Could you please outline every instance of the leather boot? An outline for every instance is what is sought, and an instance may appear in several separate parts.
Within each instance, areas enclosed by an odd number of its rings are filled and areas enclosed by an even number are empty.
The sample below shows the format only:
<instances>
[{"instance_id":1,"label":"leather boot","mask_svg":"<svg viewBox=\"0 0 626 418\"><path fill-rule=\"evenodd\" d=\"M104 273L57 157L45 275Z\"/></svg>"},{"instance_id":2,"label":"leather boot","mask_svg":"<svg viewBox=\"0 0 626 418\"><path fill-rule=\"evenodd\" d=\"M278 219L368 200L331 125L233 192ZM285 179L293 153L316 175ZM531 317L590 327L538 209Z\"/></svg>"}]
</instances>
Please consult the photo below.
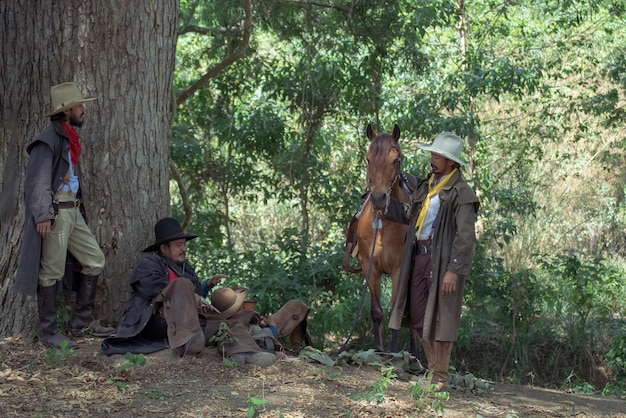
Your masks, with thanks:
<instances>
[{"instance_id":1,"label":"leather boot","mask_svg":"<svg viewBox=\"0 0 626 418\"><path fill-rule=\"evenodd\" d=\"M217 344L218 352L234 361L240 365L251 364L263 367L267 367L275 363L278 358L274 353L261 350L251 335L248 327L243 325L239 320L231 319L227 320L219 320L220 323L223 322L228 326L228 332L230 339L221 341ZM208 329L214 327L206 327Z\"/></svg>"},{"instance_id":2,"label":"leather boot","mask_svg":"<svg viewBox=\"0 0 626 418\"><path fill-rule=\"evenodd\" d=\"M173 350L176 354L183 358L186 355L196 355L201 352L205 345L205 337L204 332L200 330L193 334L191 338L184 344L182 346L176 347Z\"/></svg>"},{"instance_id":3,"label":"leather boot","mask_svg":"<svg viewBox=\"0 0 626 418\"><path fill-rule=\"evenodd\" d=\"M101 326L93 317L93 311L97 286L98 276L92 276L82 275L82 279L79 284L70 326L73 336L83 336L106 337L115 333L115 329Z\"/></svg>"},{"instance_id":4,"label":"leather boot","mask_svg":"<svg viewBox=\"0 0 626 418\"><path fill-rule=\"evenodd\" d=\"M433 382L433 377L436 360L435 359L435 354L434 347L435 341L424 339L420 339L421 344L426 358L427 368L424 378L420 381L420 385L423 390L428 390Z\"/></svg>"},{"instance_id":5,"label":"leather boot","mask_svg":"<svg viewBox=\"0 0 626 418\"><path fill-rule=\"evenodd\" d=\"M273 353L259 351L257 352L250 352L238 353L231 355L230 359L241 365L248 364L252 364L261 367L268 367L275 363L278 357Z\"/></svg>"},{"instance_id":6,"label":"leather boot","mask_svg":"<svg viewBox=\"0 0 626 418\"><path fill-rule=\"evenodd\" d=\"M307 345L313 345L307 329L307 319L310 308L303 302L299 300L293 299L284 304L276 313L267 317L266 322L270 327L274 327L273 332L276 332L275 338L281 338L289 336L292 348L297 349L301 348L303 342Z\"/></svg>"},{"instance_id":7,"label":"leather boot","mask_svg":"<svg viewBox=\"0 0 626 418\"><path fill-rule=\"evenodd\" d=\"M425 356L426 356L428 370L432 372L434 369L435 364L434 341L423 339L421 341Z\"/></svg>"},{"instance_id":8,"label":"leather boot","mask_svg":"<svg viewBox=\"0 0 626 418\"><path fill-rule=\"evenodd\" d=\"M71 340L57 329L56 314L56 285L43 287L38 285L37 293L39 320L39 340L44 346L54 348L61 348L61 344L64 340L68 342L68 348L78 348L78 344Z\"/></svg>"},{"instance_id":9,"label":"leather boot","mask_svg":"<svg viewBox=\"0 0 626 418\"><path fill-rule=\"evenodd\" d=\"M451 351L453 342L449 341L434 341L434 350L435 364L433 370L432 384L436 384L438 388L434 391L447 391L448 386L449 366Z\"/></svg>"}]
</instances>

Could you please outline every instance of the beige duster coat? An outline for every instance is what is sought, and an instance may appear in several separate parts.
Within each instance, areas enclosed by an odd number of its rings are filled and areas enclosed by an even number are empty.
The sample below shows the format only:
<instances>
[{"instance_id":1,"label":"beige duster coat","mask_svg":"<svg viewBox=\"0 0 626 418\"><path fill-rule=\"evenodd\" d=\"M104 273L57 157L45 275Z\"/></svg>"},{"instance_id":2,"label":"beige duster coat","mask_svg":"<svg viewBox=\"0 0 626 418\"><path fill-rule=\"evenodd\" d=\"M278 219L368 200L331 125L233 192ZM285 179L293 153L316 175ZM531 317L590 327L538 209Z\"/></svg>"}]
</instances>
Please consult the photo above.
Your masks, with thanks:
<instances>
[{"instance_id":1,"label":"beige duster coat","mask_svg":"<svg viewBox=\"0 0 626 418\"><path fill-rule=\"evenodd\" d=\"M439 193L440 207L433 234L432 270L433 280L429 293L424 320L423 338L430 340L445 341L457 341L465 281L470 272L476 244L475 223L479 202L474 192L457 170L446 187ZM405 324L410 322L407 303L408 290L411 278L413 265L413 248L415 243L416 221L428 190L428 182L424 180L418 186L412 197L414 203L411 210L410 219L399 202L393 202L386 217L392 221L408 223L409 228L405 242L404 254L400 274L397 293L393 301L389 324L390 329L399 330L405 317ZM440 293L444 273L449 270L458 274L457 291L453 294L444 296Z\"/></svg>"}]
</instances>

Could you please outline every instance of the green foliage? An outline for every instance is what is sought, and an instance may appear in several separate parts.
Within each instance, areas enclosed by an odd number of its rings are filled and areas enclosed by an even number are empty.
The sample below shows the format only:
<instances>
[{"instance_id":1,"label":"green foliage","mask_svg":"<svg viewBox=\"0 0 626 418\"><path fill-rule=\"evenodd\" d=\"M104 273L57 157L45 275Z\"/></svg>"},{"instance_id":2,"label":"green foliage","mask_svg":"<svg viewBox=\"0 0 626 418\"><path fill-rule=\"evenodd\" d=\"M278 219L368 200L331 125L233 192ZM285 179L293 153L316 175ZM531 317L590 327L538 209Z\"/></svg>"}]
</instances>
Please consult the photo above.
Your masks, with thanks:
<instances>
[{"instance_id":1,"label":"green foliage","mask_svg":"<svg viewBox=\"0 0 626 418\"><path fill-rule=\"evenodd\" d=\"M68 340L63 340L60 344L59 349L53 348L46 350L45 358L48 363L50 368L55 368L58 362L65 362L71 358L74 353L74 349L69 347L69 344Z\"/></svg>"},{"instance_id":2,"label":"green foliage","mask_svg":"<svg viewBox=\"0 0 626 418\"><path fill-rule=\"evenodd\" d=\"M228 366L237 367L238 365L237 363L229 359L225 358L225 345L230 343L237 342L237 338L232 335L230 328L227 323L221 322L215 335L210 337L209 342L216 343L221 350L223 358L223 363Z\"/></svg>"},{"instance_id":3,"label":"green foliage","mask_svg":"<svg viewBox=\"0 0 626 418\"><path fill-rule=\"evenodd\" d=\"M571 372L566 378L560 389L570 392L580 393L587 394L592 394L595 392L595 388L591 384L587 382L581 381L577 378L575 373Z\"/></svg>"},{"instance_id":4,"label":"green foliage","mask_svg":"<svg viewBox=\"0 0 626 418\"><path fill-rule=\"evenodd\" d=\"M626 321L622 320L613 324L610 330L613 336L613 338L608 353L606 354L607 360L607 364L611 371L614 377L615 384L609 384L603 390L603 394L611 394L624 395L626 392Z\"/></svg>"},{"instance_id":5,"label":"green foliage","mask_svg":"<svg viewBox=\"0 0 626 418\"><path fill-rule=\"evenodd\" d=\"M417 400L417 409L419 413L423 413L427 409L434 411L439 416L445 416L444 402L450 399L450 392L438 391L436 384L430 384L427 388L423 388L419 383L412 386L411 391L413 398Z\"/></svg>"},{"instance_id":6,"label":"green foliage","mask_svg":"<svg viewBox=\"0 0 626 418\"><path fill-rule=\"evenodd\" d=\"M121 392L125 392L127 388L127 383L124 378L116 377L114 378L107 379L106 384L113 385Z\"/></svg>"},{"instance_id":7,"label":"green foliage","mask_svg":"<svg viewBox=\"0 0 626 418\"><path fill-rule=\"evenodd\" d=\"M608 264L603 257L587 257L576 254L566 254L564 255L547 255L539 259L545 270L546 275L545 279L553 278L553 285L559 284L558 292L551 293L556 297L547 301L548 307L558 317L565 317L571 313L575 314L576 322L570 325L579 329L570 331L576 334L582 334L587 327L588 318L595 314L601 317L609 317L624 303L622 298L626 290L626 286L623 281L624 271ZM581 341L583 345L587 342ZM597 291L602 288L602 292Z\"/></svg>"},{"instance_id":8,"label":"green foliage","mask_svg":"<svg viewBox=\"0 0 626 418\"><path fill-rule=\"evenodd\" d=\"M123 372L124 371L134 370L140 366L144 366L146 362L146 357L142 354L135 354L128 352L123 356L128 362L118 366L118 369Z\"/></svg>"},{"instance_id":9,"label":"green foliage","mask_svg":"<svg viewBox=\"0 0 626 418\"><path fill-rule=\"evenodd\" d=\"M386 396L384 393L392 379L396 377L393 372L394 370L392 366L388 368L381 368L382 373L381 378L370 386L369 390L361 392L356 393L353 395L353 399L358 400L363 400L370 404L373 403L380 404L386 400Z\"/></svg>"},{"instance_id":10,"label":"green foliage","mask_svg":"<svg viewBox=\"0 0 626 418\"><path fill-rule=\"evenodd\" d=\"M117 387L120 392L125 392L127 388L127 385L137 368L146 364L146 359L144 355L140 353L138 354L128 352L123 355L127 362L117 367L121 375L117 376L114 376L107 380L106 383ZM163 396L153 393L152 396L149 393L148 396L154 399L164 399L164 394Z\"/></svg>"},{"instance_id":11,"label":"green foliage","mask_svg":"<svg viewBox=\"0 0 626 418\"><path fill-rule=\"evenodd\" d=\"M267 399L259 399L255 397L251 397L248 401L249 401L250 405L247 411L247 417L250 418L255 418L259 416L259 407L263 406L267 404Z\"/></svg>"},{"instance_id":12,"label":"green foliage","mask_svg":"<svg viewBox=\"0 0 626 418\"><path fill-rule=\"evenodd\" d=\"M623 282L624 270L601 258L572 255L536 255L536 269L510 274L498 263L476 265L472 277L479 282L468 295L471 308L464 316L457 347L457 355L474 352L472 363L475 371L494 379L522 383L528 380L535 384L557 382L576 390L589 390L597 385L593 382L599 358L616 358L619 372L620 335L614 314L621 308L626 293ZM607 345L616 349L607 354Z\"/></svg>"},{"instance_id":13,"label":"green foliage","mask_svg":"<svg viewBox=\"0 0 626 418\"><path fill-rule=\"evenodd\" d=\"M158 400L164 401L167 397L167 395L161 391L157 389L153 389L151 390L146 392L145 394L148 398Z\"/></svg>"},{"instance_id":14,"label":"green foliage","mask_svg":"<svg viewBox=\"0 0 626 418\"><path fill-rule=\"evenodd\" d=\"M178 107L172 129L171 153L179 168L195 217L190 228L203 237L190 243L189 257L202 277L225 272L232 277L223 284L247 287L263 312L272 312L294 297L311 305L310 326L316 345L337 346L347 335L357 309L363 278L341 272L345 230L365 188L365 154L368 144L363 132L368 121L383 130L400 123L406 170L423 176L429 172L428 156L418 151L417 142L429 142L440 130L452 130L466 139L464 153L470 164L463 170L480 197L479 240L471 276L466 283L466 307L455 355L467 367L498 380L547 384L596 385L591 365L606 361L615 377L623 375L621 332L612 332L625 309L626 291L623 282L626 228L624 106L624 5L620 1L473 2L460 11L456 2L358 2L349 7L266 0L253 3L254 28L246 54L210 80L207 85ZM242 4L182 1L175 87L178 93L234 51L241 39ZM371 328L366 302L354 337L365 346ZM184 208L173 189L172 213L179 216ZM460 16L468 26L467 38L460 39ZM385 307L390 303L390 285L385 282Z\"/></svg>"}]
</instances>

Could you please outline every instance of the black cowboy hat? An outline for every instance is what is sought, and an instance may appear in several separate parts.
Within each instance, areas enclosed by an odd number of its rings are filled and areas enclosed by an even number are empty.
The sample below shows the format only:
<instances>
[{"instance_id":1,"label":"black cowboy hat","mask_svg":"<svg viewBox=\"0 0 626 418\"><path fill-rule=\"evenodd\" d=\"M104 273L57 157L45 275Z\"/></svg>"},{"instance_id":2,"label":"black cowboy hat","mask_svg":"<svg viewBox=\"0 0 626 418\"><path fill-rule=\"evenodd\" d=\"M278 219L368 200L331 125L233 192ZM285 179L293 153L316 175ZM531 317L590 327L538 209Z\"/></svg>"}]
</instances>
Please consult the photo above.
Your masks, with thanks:
<instances>
[{"instance_id":1,"label":"black cowboy hat","mask_svg":"<svg viewBox=\"0 0 626 418\"><path fill-rule=\"evenodd\" d=\"M172 241L183 238L190 240L197 238L197 235L189 235L184 233L179 223L176 219L167 217L162 219L157 222L154 228L156 238L155 243L143 250L143 252L153 252L158 250L161 244L165 244Z\"/></svg>"}]
</instances>

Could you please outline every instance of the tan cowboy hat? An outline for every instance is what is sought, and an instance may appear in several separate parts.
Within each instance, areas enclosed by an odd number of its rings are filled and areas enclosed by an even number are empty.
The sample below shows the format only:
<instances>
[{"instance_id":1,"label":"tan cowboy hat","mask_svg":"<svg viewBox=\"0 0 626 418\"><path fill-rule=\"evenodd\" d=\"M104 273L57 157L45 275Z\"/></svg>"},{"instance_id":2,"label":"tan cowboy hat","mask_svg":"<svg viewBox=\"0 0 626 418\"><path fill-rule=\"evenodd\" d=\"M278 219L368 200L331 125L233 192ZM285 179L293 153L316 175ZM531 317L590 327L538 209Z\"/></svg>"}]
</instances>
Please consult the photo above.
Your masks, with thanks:
<instances>
[{"instance_id":1,"label":"tan cowboy hat","mask_svg":"<svg viewBox=\"0 0 626 418\"><path fill-rule=\"evenodd\" d=\"M236 288L234 289L226 287L227 288L220 288L213 291L211 295L211 304L220 311L219 316L224 319L228 319L234 315L241 307L248 293L248 290L244 288Z\"/></svg>"},{"instance_id":2,"label":"tan cowboy hat","mask_svg":"<svg viewBox=\"0 0 626 418\"><path fill-rule=\"evenodd\" d=\"M51 87L52 112L46 114L45 117L48 117L64 111L70 108L96 99L94 96L83 97L75 83L71 82L68 82L57 85Z\"/></svg>"},{"instance_id":3,"label":"tan cowboy hat","mask_svg":"<svg viewBox=\"0 0 626 418\"><path fill-rule=\"evenodd\" d=\"M419 143L418 147L423 150L432 152L465 166L466 162L461 159L460 155L462 151L464 140L452 132L442 132L437 135L432 144Z\"/></svg>"}]
</instances>

